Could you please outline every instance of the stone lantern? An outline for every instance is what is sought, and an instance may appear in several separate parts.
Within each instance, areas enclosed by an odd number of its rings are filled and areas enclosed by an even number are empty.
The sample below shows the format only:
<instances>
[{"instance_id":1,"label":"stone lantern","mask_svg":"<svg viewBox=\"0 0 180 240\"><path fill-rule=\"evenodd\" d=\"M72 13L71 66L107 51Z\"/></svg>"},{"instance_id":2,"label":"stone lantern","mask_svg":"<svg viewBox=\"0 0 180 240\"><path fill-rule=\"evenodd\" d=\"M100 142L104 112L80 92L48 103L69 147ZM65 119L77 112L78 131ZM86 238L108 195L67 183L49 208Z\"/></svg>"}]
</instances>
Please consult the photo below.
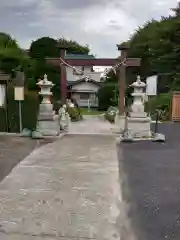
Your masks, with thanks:
<instances>
[{"instance_id":1,"label":"stone lantern","mask_svg":"<svg viewBox=\"0 0 180 240\"><path fill-rule=\"evenodd\" d=\"M132 94L133 98L133 103L131 107L131 110L130 115L127 120L128 124L128 130L134 138L151 138L152 136L150 128L151 122L151 118L147 116L147 114L144 110L144 101L143 101L145 93L146 84L140 80L140 76L138 76L137 79L131 86L134 90Z\"/></svg>"},{"instance_id":2,"label":"stone lantern","mask_svg":"<svg viewBox=\"0 0 180 240\"><path fill-rule=\"evenodd\" d=\"M47 76L45 73L44 78L44 79L39 81L37 84L40 88L41 90L39 93L39 94L42 98L42 101L40 105L40 110L41 114L49 115L50 113L50 115L54 114L53 109L53 105L51 103L50 99L52 96L51 88L52 89L54 85L52 82L48 81Z\"/></svg>"},{"instance_id":3,"label":"stone lantern","mask_svg":"<svg viewBox=\"0 0 180 240\"><path fill-rule=\"evenodd\" d=\"M145 87L146 89L146 84L140 80L140 76L138 76L137 79L138 80L131 85L131 86L134 90L132 94L133 98L133 103L131 107L132 112L131 113L130 115L136 117L136 116L139 117L146 117L147 115L148 114L144 112L144 106L143 101L145 93L144 92Z\"/></svg>"},{"instance_id":4,"label":"stone lantern","mask_svg":"<svg viewBox=\"0 0 180 240\"><path fill-rule=\"evenodd\" d=\"M37 84L40 88L41 90L39 93L40 96L42 96L42 101L39 108L39 112L37 126L37 131L42 133L43 136L55 136L59 134L60 132L60 128L58 119L58 115L55 114L55 111L53 111L53 106L50 100L50 98L52 95L52 94L51 90L54 85L51 81L48 81L47 76L45 73L44 78L44 79L39 81Z\"/></svg>"}]
</instances>

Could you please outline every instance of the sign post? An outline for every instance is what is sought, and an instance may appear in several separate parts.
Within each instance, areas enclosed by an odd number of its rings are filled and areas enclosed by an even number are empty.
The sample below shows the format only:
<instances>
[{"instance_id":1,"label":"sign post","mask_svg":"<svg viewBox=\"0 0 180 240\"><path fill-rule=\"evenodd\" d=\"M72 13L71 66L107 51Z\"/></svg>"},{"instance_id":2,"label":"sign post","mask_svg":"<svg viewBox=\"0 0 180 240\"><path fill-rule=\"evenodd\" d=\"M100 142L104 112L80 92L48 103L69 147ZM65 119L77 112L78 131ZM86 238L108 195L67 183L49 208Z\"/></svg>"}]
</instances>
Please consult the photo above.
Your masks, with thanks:
<instances>
[{"instance_id":1,"label":"sign post","mask_svg":"<svg viewBox=\"0 0 180 240\"><path fill-rule=\"evenodd\" d=\"M15 101L18 101L19 119L19 124L20 132L22 132L22 102L24 99L24 87L16 87L15 85L14 91L14 95Z\"/></svg>"},{"instance_id":2,"label":"sign post","mask_svg":"<svg viewBox=\"0 0 180 240\"><path fill-rule=\"evenodd\" d=\"M15 85L14 90L14 97L15 101L18 101L19 118L19 127L21 133L22 131L22 127L23 129L22 124L22 101L24 101L24 73L20 71L17 71L16 74L16 78L14 80Z\"/></svg>"},{"instance_id":3,"label":"sign post","mask_svg":"<svg viewBox=\"0 0 180 240\"><path fill-rule=\"evenodd\" d=\"M149 96L156 96L157 94L157 75L155 75L153 76L147 77L146 80L146 85L147 83L146 90L146 95Z\"/></svg>"}]
</instances>

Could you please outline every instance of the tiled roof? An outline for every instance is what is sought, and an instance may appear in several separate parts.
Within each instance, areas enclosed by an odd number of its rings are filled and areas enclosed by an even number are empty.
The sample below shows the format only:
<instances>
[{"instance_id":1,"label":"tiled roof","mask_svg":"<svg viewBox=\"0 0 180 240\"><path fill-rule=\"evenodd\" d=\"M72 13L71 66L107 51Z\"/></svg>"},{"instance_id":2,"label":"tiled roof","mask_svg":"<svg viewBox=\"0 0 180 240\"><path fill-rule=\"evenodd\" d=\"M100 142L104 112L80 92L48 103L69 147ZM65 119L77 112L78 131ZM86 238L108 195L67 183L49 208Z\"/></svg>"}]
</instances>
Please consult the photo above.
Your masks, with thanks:
<instances>
[{"instance_id":1,"label":"tiled roof","mask_svg":"<svg viewBox=\"0 0 180 240\"><path fill-rule=\"evenodd\" d=\"M89 59L94 59L96 58L92 55L84 54L67 54L65 57L65 59L82 59L80 60Z\"/></svg>"}]
</instances>

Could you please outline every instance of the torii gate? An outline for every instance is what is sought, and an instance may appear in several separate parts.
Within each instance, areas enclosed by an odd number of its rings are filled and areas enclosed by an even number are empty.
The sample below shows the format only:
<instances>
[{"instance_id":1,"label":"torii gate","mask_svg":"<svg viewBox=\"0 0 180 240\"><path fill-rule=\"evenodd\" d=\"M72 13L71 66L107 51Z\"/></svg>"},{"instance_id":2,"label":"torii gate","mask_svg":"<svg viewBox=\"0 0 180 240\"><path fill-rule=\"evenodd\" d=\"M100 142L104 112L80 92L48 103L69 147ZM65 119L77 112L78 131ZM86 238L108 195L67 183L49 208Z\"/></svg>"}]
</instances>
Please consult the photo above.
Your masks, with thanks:
<instances>
[{"instance_id":1,"label":"torii gate","mask_svg":"<svg viewBox=\"0 0 180 240\"><path fill-rule=\"evenodd\" d=\"M126 67L136 67L140 66L141 59L139 58L127 58L127 53L128 47L123 46L121 45L117 45L119 51L121 51L121 55L117 58L113 58L85 59L65 59L65 55L66 53L67 47L63 46L60 46L60 59L58 58L48 58L47 61L51 64L60 68L61 69L60 80L61 101L64 103L66 101L67 95L67 87L66 70L65 65L66 64L62 63L61 59L68 64L74 67L75 66L113 66L121 62L125 64L121 64L118 70L119 88L119 113L120 115L124 114L124 99L125 95L126 79Z\"/></svg>"}]
</instances>

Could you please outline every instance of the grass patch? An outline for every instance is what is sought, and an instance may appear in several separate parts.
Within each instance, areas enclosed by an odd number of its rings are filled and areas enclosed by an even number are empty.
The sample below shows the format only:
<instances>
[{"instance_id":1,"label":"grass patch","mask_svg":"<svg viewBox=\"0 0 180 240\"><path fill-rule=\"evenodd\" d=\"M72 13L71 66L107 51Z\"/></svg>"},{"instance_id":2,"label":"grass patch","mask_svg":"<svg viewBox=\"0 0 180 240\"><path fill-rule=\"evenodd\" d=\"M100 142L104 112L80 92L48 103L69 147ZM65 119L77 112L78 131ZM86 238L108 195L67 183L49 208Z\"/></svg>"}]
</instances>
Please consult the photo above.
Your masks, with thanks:
<instances>
[{"instance_id":1,"label":"grass patch","mask_svg":"<svg viewBox=\"0 0 180 240\"><path fill-rule=\"evenodd\" d=\"M98 111L100 110L96 109L91 108L93 109L84 108L80 108L81 114L84 115L99 115L104 113L104 111Z\"/></svg>"}]
</instances>

